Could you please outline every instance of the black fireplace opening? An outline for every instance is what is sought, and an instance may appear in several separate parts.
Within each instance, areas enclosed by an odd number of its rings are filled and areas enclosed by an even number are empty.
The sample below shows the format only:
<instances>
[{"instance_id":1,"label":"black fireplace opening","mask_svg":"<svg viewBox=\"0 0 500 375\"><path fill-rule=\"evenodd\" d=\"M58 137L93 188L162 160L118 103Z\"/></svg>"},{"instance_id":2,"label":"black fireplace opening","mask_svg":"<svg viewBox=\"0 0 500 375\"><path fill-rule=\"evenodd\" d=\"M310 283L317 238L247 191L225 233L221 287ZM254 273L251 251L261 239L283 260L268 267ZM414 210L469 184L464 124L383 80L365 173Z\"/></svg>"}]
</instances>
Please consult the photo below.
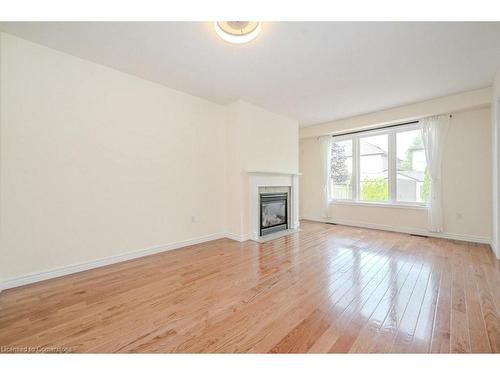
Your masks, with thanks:
<instances>
[{"instance_id":1,"label":"black fireplace opening","mask_svg":"<svg viewBox=\"0 0 500 375\"><path fill-rule=\"evenodd\" d=\"M288 193L260 193L260 236L262 236L284 230L288 229Z\"/></svg>"}]
</instances>

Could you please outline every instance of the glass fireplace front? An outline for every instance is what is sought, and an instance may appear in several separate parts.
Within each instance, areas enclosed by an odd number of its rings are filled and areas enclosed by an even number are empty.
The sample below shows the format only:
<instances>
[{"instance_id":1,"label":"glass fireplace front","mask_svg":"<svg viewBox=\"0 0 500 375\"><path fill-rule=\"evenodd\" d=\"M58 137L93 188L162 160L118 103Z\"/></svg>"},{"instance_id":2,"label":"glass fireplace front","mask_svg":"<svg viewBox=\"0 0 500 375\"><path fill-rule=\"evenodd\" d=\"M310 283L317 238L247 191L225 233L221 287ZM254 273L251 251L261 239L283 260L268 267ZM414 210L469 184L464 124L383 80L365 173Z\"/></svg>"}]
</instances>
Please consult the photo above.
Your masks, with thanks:
<instances>
[{"instance_id":1,"label":"glass fireplace front","mask_svg":"<svg viewBox=\"0 0 500 375\"><path fill-rule=\"evenodd\" d=\"M260 196L260 236L263 236L272 233L288 229L288 193L262 193Z\"/></svg>"}]
</instances>

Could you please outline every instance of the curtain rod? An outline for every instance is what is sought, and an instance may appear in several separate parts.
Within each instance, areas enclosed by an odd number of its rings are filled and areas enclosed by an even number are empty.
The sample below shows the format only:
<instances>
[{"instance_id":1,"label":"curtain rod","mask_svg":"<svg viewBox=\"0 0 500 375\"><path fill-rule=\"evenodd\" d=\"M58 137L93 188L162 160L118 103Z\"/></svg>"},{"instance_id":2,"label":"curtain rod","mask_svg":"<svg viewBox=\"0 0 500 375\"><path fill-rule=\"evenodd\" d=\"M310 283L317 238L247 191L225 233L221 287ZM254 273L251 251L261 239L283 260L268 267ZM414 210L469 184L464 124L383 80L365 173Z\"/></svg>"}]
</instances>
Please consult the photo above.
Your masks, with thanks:
<instances>
[{"instance_id":1,"label":"curtain rod","mask_svg":"<svg viewBox=\"0 0 500 375\"><path fill-rule=\"evenodd\" d=\"M348 135L356 134L366 132L373 131L390 128L407 125L415 124L419 123L419 120L416 120L408 122L400 123L372 128L354 131L349 132L330 134L326 136L329 136L334 137ZM449 114L449 117L452 118L452 114Z\"/></svg>"}]
</instances>

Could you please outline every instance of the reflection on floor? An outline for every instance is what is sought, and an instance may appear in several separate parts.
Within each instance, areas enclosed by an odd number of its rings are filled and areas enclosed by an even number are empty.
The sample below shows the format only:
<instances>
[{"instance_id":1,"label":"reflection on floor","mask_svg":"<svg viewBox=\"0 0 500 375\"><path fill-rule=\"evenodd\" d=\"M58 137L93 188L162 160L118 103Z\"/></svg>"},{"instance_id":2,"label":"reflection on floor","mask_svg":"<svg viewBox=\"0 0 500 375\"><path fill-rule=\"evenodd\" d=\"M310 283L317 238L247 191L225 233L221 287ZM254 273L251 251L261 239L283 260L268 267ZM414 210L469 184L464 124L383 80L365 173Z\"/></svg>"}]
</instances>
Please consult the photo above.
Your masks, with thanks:
<instances>
[{"instance_id":1,"label":"reflection on floor","mask_svg":"<svg viewBox=\"0 0 500 375\"><path fill-rule=\"evenodd\" d=\"M0 296L0 346L7 348L37 346L75 352L415 352L500 352L500 266L488 246L410 236L396 233L308 222L302 222L302 231L261 244L249 241L241 243L223 239L80 273L3 292Z\"/></svg>"}]
</instances>

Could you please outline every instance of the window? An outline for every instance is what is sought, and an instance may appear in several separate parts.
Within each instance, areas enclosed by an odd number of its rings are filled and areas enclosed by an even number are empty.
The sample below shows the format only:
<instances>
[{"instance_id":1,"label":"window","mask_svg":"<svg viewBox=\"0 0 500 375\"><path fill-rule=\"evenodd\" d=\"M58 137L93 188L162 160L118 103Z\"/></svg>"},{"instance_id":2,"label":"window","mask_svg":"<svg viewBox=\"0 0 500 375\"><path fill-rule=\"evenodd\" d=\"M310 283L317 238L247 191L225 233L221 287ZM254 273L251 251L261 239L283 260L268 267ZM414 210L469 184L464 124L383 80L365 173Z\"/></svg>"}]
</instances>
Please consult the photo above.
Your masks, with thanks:
<instances>
[{"instance_id":1,"label":"window","mask_svg":"<svg viewBox=\"0 0 500 375\"><path fill-rule=\"evenodd\" d=\"M429 191L430 181L429 175L426 172L427 166L421 133L418 129L396 133L397 165L397 200L404 202L426 202Z\"/></svg>"},{"instance_id":2,"label":"window","mask_svg":"<svg viewBox=\"0 0 500 375\"><path fill-rule=\"evenodd\" d=\"M353 169L352 147L353 141L349 139L348 140L334 141L332 142L331 151L331 171L330 190L334 199L353 199L353 177L352 173Z\"/></svg>"},{"instance_id":3,"label":"window","mask_svg":"<svg viewBox=\"0 0 500 375\"><path fill-rule=\"evenodd\" d=\"M366 137L361 137L359 140L360 147L359 162L359 172L360 190L359 199L365 201L388 201L389 197L389 191L388 187L389 183L388 164L388 134Z\"/></svg>"},{"instance_id":4,"label":"window","mask_svg":"<svg viewBox=\"0 0 500 375\"><path fill-rule=\"evenodd\" d=\"M383 129L333 137L331 147L330 174L330 199L358 202L412 205L420 205L425 206L429 193L430 183L420 127L416 124L391 127Z\"/></svg>"}]
</instances>

